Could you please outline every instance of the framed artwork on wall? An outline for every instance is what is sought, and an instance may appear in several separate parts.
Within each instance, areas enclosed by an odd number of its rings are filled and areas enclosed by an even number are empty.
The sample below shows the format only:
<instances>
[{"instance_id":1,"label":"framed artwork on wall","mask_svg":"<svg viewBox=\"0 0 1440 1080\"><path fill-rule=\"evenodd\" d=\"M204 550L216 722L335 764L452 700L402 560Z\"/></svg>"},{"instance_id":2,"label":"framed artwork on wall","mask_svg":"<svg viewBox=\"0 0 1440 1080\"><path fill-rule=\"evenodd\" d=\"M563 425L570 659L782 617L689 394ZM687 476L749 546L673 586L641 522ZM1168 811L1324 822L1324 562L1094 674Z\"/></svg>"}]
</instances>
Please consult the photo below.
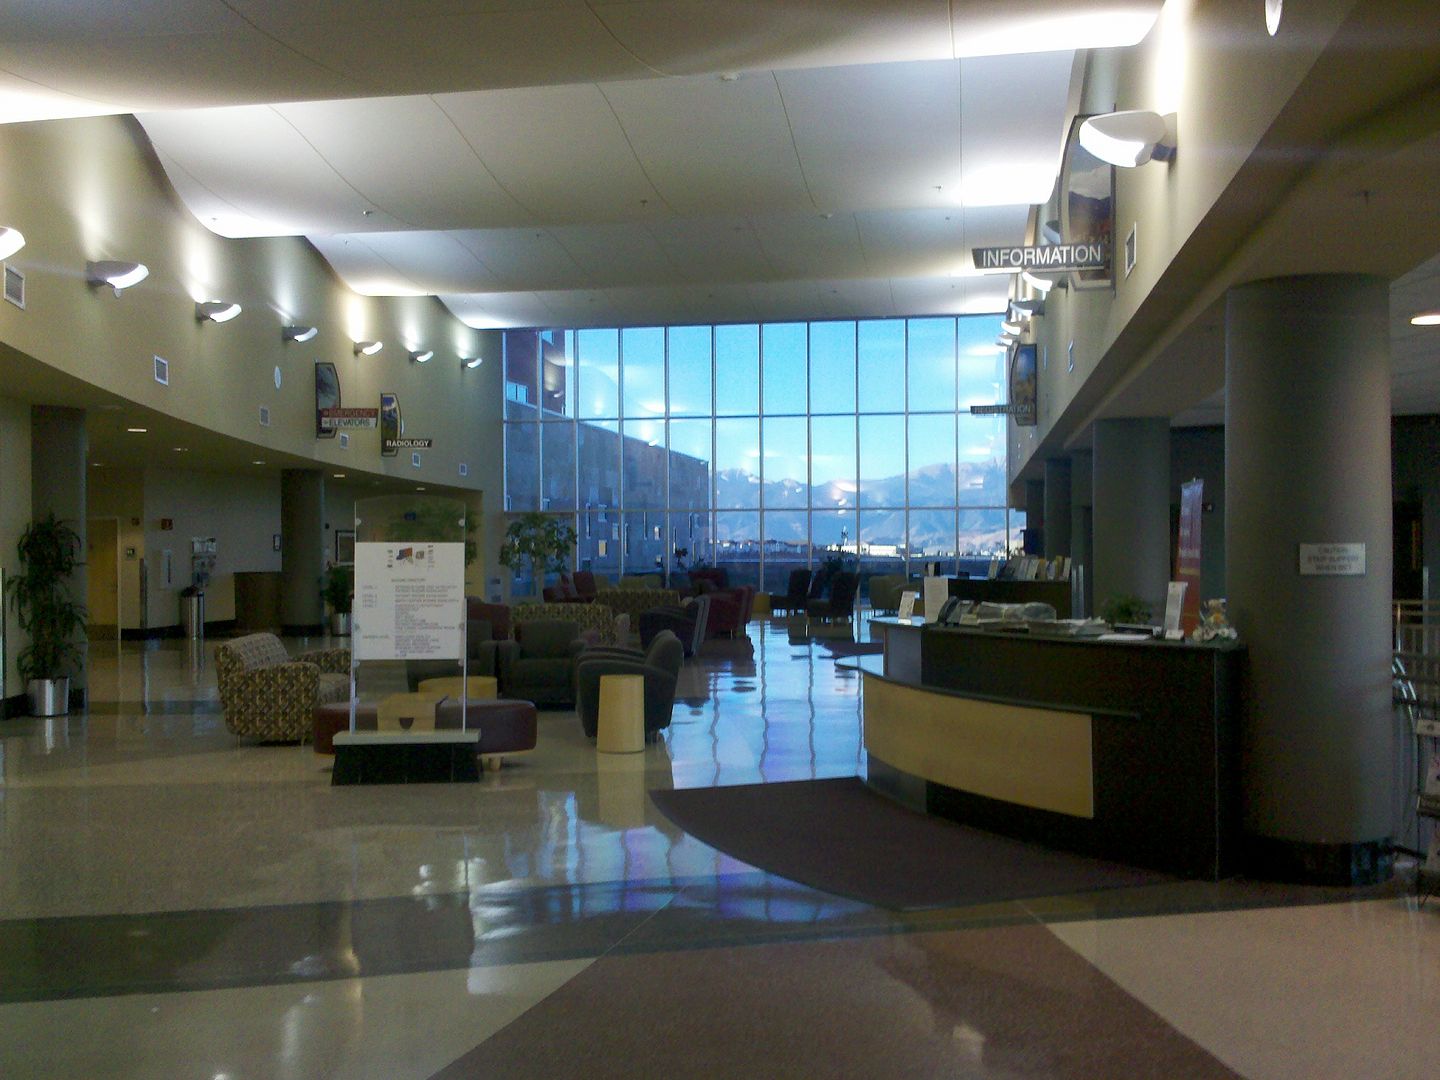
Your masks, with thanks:
<instances>
[{"instance_id":1,"label":"framed artwork on wall","mask_svg":"<svg viewBox=\"0 0 1440 1080\"><path fill-rule=\"evenodd\" d=\"M354 562L355 540L355 531L351 530L336 530L334 538L335 548L334 563L339 564L350 564Z\"/></svg>"}]
</instances>

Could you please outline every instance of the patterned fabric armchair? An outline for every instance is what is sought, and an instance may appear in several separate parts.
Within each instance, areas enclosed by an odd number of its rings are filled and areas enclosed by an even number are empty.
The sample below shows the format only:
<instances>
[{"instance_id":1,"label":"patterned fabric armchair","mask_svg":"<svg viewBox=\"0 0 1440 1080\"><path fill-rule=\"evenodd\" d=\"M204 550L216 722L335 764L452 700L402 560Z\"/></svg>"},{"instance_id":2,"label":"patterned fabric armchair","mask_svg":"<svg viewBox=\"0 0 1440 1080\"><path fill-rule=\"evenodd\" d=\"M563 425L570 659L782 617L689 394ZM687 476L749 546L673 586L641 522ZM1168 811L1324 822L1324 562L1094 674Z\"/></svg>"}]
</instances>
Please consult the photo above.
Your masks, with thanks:
<instances>
[{"instance_id":1,"label":"patterned fabric armchair","mask_svg":"<svg viewBox=\"0 0 1440 1080\"><path fill-rule=\"evenodd\" d=\"M604 601L588 604L548 603L524 603L514 606L511 610L512 623L517 627L526 622L540 620L561 620L577 624L582 634L593 631L596 645L612 645L616 644L615 613Z\"/></svg>"},{"instance_id":2,"label":"patterned fabric armchair","mask_svg":"<svg viewBox=\"0 0 1440 1080\"><path fill-rule=\"evenodd\" d=\"M227 727L233 734L254 737L267 741L302 741L312 731L312 714L316 705L349 699L350 650L342 648L312 651L291 659L278 637L270 633L257 633L226 641L216 648L217 681Z\"/></svg>"}]
</instances>

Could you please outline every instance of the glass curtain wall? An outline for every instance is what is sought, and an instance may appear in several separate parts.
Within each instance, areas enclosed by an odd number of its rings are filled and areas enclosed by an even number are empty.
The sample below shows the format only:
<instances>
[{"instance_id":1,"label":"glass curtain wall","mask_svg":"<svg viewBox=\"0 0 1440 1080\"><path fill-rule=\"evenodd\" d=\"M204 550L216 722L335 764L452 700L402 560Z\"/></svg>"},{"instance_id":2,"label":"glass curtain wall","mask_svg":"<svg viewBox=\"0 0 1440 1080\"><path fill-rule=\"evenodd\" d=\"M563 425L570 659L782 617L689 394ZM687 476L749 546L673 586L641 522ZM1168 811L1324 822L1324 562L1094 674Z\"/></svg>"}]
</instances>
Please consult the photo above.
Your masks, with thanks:
<instances>
[{"instance_id":1,"label":"glass curtain wall","mask_svg":"<svg viewBox=\"0 0 1440 1080\"><path fill-rule=\"evenodd\" d=\"M578 529L575 566L609 576L679 572L699 564L724 566L732 582L782 592L790 570L838 556L857 563L863 578L875 573L984 573L990 558L1018 546L1023 515L1005 509L1005 419L970 416L969 405L1004 401L1005 353L995 343L1000 317L985 316L585 330L508 331L504 334L506 509L566 514Z\"/></svg>"}]
</instances>

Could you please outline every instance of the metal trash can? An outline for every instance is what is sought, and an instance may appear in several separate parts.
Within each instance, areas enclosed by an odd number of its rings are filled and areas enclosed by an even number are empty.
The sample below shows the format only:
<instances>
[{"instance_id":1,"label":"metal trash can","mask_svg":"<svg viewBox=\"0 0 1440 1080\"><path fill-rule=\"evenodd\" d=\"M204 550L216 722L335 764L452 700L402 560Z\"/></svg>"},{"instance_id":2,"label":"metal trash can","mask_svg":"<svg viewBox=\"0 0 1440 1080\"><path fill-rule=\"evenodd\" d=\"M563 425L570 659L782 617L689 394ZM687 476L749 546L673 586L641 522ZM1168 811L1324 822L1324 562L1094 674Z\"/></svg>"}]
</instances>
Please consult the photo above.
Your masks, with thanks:
<instances>
[{"instance_id":1,"label":"metal trash can","mask_svg":"<svg viewBox=\"0 0 1440 1080\"><path fill-rule=\"evenodd\" d=\"M181 619L186 637L192 640L202 639L204 635L205 607L205 592L190 586L181 591Z\"/></svg>"}]
</instances>

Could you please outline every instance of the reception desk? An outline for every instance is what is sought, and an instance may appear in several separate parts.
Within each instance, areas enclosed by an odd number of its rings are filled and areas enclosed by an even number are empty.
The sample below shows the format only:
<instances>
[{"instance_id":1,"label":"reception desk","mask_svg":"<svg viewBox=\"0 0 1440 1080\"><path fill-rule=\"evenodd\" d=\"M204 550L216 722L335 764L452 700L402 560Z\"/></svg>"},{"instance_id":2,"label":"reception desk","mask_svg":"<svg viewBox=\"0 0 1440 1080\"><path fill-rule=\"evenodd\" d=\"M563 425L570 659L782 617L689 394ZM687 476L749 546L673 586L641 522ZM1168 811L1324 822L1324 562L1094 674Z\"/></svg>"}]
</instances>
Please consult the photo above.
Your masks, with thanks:
<instances>
[{"instance_id":1,"label":"reception desk","mask_svg":"<svg viewBox=\"0 0 1440 1080\"><path fill-rule=\"evenodd\" d=\"M864 674L865 739L871 785L919 809L1015 837L1187 876L1217 878L1233 870L1240 809L1238 738L1241 647L1152 641L1120 642L926 626L891 619L874 621L886 644L884 660L858 664Z\"/></svg>"}]
</instances>

